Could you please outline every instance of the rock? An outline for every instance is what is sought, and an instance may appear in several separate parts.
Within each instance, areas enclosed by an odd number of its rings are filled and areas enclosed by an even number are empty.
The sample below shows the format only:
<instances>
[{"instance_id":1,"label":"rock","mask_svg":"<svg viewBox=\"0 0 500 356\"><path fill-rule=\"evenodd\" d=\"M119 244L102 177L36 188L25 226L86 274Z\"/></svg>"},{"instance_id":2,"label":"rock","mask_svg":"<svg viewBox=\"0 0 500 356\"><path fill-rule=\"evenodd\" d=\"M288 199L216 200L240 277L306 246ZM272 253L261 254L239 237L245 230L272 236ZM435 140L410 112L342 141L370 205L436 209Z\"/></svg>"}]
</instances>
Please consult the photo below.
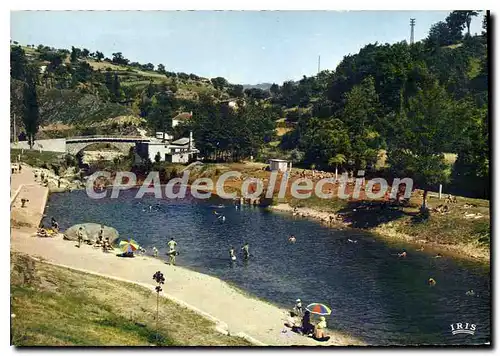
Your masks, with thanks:
<instances>
[{"instance_id":1,"label":"rock","mask_svg":"<svg viewBox=\"0 0 500 356\"><path fill-rule=\"evenodd\" d=\"M78 241L77 233L80 227L83 226L85 230L87 236L93 244L96 240L100 230L101 224L93 223L85 223L83 224L78 224L74 225L67 229L64 233L64 239L72 241ZM104 226L103 233L103 240L107 237L112 245L117 241L119 237L119 233L114 227Z\"/></svg>"}]
</instances>

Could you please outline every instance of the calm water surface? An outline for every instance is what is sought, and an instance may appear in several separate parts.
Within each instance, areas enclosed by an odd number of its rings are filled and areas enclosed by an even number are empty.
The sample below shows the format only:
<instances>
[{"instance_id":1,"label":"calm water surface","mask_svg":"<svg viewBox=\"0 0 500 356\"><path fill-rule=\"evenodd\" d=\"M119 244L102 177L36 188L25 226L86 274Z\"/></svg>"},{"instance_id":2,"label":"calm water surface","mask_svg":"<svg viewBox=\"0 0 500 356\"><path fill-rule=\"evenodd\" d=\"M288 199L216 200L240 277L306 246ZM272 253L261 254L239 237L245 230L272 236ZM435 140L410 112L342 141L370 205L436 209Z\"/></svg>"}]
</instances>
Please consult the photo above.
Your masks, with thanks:
<instances>
[{"instance_id":1,"label":"calm water surface","mask_svg":"<svg viewBox=\"0 0 500 356\"><path fill-rule=\"evenodd\" d=\"M314 222L249 206L237 211L230 202L223 209L215 209L213 205L218 203L190 199L180 200L159 200L146 196L142 199L133 199L137 191L123 191L118 199L90 200L84 191L78 191L51 195L46 210L47 220L55 216L63 230L76 223L95 222L115 227L123 238L132 237L146 248L157 247L163 257L168 240L173 236L178 243L178 265L218 277L232 283L254 295L285 307L292 306L296 298L301 298L305 304L312 302L322 302L332 307L333 312L328 321L329 328L346 332L369 344L377 345L398 344L468 344L490 342L490 282L488 269L469 262L458 262L450 258L433 259L429 254L408 249L408 258L396 258L404 245L389 245L370 234L356 230L337 230L324 227ZM228 250L232 245L239 250L244 242L249 242L252 256L248 262L242 261L241 256L235 264L229 263ZM450 325L457 322L477 324L476 335L452 335ZM221 223L214 214L214 210L224 213L227 222ZM288 244L287 237L293 233L297 238L296 244ZM430 276L438 282L434 288L425 283ZM464 295L468 289L474 289L478 295L474 297ZM148 205L156 206L151 212ZM357 240L351 244L347 239Z\"/></svg>"}]
</instances>

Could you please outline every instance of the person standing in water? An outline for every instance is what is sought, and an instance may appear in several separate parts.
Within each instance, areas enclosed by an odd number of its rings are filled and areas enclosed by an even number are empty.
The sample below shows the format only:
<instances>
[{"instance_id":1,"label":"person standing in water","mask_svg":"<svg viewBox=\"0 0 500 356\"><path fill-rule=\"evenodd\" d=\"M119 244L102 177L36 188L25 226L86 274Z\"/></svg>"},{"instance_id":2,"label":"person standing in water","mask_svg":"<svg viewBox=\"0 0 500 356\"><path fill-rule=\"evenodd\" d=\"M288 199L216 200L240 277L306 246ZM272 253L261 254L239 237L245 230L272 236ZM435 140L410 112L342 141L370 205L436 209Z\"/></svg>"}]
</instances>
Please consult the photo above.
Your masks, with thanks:
<instances>
[{"instance_id":1,"label":"person standing in water","mask_svg":"<svg viewBox=\"0 0 500 356\"><path fill-rule=\"evenodd\" d=\"M246 242L241 249L243 252L245 261L246 260L248 260L250 255L249 252L249 244Z\"/></svg>"},{"instance_id":2,"label":"person standing in water","mask_svg":"<svg viewBox=\"0 0 500 356\"><path fill-rule=\"evenodd\" d=\"M170 238L172 239L168 242L169 252L168 251L170 265L175 265L175 258L177 253L176 248L177 242L173 239L175 238Z\"/></svg>"},{"instance_id":3,"label":"person standing in water","mask_svg":"<svg viewBox=\"0 0 500 356\"><path fill-rule=\"evenodd\" d=\"M232 245L229 251L230 257L230 258L232 261L236 261L236 259L235 250L233 246Z\"/></svg>"}]
</instances>

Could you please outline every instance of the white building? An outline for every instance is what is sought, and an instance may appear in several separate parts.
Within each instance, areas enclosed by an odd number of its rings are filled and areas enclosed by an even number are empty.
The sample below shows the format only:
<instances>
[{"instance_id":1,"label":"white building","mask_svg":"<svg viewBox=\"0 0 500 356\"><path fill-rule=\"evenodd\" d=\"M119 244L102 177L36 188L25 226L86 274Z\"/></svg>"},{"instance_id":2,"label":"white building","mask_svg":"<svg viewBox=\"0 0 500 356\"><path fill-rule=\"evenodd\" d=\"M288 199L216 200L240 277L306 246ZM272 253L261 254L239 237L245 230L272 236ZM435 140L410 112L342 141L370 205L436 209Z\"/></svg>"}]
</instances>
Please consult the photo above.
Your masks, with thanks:
<instances>
[{"instance_id":1,"label":"white building","mask_svg":"<svg viewBox=\"0 0 500 356\"><path fill-rule=\"evenodd\" d=\"M144 160L148 158L154 163L158 154L160 157L160 161L163 161L175 163L187 163L199 153L199 150L194 147L194 141L192 137L192 131L188 139L185 137L174 141L157 139L150 140L149 142L136 143L136 152L138 160Z\"/></svg>"},{"instance_id":2,"label":"white building","mask_svg":"<svg viewBox=\"0 0 500 356\"><path fill-rule=\"evenodd\" d=\"M279 171L286 172L289 168L289 163L287 160L277 159L270 159L268 160L269 166L271 171ZM290 171L291 169L291 161L290 163Z\"/></svg>"}]
</instances>

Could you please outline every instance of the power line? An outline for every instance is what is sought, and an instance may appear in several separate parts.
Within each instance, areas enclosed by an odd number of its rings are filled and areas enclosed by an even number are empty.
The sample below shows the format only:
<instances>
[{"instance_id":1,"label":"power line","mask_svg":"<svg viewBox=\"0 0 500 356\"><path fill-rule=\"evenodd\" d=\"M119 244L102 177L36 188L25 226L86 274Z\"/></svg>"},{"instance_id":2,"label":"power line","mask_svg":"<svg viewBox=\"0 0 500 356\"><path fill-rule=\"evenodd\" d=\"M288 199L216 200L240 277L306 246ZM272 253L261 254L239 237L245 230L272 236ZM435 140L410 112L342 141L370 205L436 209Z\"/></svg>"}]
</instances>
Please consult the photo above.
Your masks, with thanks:
<instances>
[{"instance_id":1,"label":"power line","mask_svg":"<svg viewBox=\"0 0 500 356\"><path fill-rule=\"evenodd\" d=\"M411 33L410 40L410 44L413 44L414 42L414 30L415 22L415 18L411 18L410 21Z\"/></svg>"}]
</instances>

